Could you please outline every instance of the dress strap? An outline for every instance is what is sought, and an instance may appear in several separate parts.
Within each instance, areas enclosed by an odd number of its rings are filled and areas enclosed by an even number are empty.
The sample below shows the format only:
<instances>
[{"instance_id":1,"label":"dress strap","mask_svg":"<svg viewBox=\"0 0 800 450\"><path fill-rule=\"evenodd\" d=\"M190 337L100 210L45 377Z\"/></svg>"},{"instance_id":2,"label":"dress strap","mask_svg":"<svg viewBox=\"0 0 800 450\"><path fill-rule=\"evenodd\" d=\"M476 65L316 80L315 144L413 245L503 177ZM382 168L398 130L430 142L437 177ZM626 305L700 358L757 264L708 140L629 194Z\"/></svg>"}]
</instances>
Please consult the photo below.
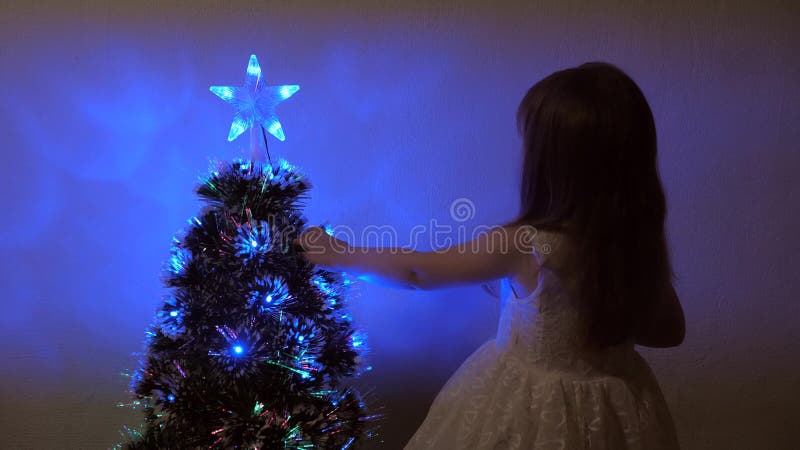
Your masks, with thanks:
<instances>
[{"instance_id":1,"label":"dress strap","mask_svg":"<svg viewBox=\"0 0 800 450\"><path fill-rule=\"evenodd\" d=\"M521 299L524 297L520 297L516 291L511 281L507 276L503 281L505 282L516 299Z\"/></svg>"},{"instance_id":2,"label":"dress strap","mask_svg":"<svg viewBox=\"0 0 800 450\"><path fill-rule=\"evenodd\" d=\"M524 297L519 296L510 280L509 281L509 287L510 287L512 292L516 299L520 299Z\"/></svg>"}]
</instances>

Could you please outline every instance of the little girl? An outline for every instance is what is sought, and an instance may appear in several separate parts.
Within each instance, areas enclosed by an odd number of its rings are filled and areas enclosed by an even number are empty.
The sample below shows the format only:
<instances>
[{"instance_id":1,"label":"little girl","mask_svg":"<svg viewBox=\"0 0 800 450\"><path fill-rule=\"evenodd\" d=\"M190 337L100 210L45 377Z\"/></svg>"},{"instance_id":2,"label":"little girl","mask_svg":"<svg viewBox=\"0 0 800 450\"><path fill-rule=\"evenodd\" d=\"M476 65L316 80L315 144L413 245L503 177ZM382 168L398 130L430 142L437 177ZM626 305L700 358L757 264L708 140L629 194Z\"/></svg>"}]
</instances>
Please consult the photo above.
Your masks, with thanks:
<instances>
[{"instance_id":1,"label":"little girl","mask_svg":"<svg viewBox=\"0 0 800 450\"><path fill-rule=\"evenodd\" d=\"M521 212L516 220L482 235L469 243L429 252L402 251L350 246L314 226L298 238L306 259L321 266L354 274L365 280L417 290L501 280L502 307L497 336L482 345L464 361L436 396L423 423L405 446L405 450L611 449L678 449L672 417L652 371L633 346L670 347L682 344L685 332L683 311L672 285L672 272L665 236L665 197L658 173L654 117L642 92L623 71L607 63L592 62L554 73L532 86L518 106L517 121L524 148L521 193ZM515 239L525 229L534 239Z\"/></svg>"}]
</instances>

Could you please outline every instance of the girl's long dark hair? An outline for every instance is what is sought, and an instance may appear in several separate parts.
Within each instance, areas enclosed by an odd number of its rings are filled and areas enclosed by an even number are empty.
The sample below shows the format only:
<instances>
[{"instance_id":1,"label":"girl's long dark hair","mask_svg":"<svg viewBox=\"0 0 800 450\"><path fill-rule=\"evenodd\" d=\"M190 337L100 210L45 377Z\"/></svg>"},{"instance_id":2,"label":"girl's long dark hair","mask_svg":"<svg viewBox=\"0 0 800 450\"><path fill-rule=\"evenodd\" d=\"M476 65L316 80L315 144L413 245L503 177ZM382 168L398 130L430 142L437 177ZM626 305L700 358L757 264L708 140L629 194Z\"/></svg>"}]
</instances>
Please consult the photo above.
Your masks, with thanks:
<instances>
[{"instance_id":1,"label":"girl's long dark hair","mask_svg":"<svg viewBox=\"0 0 800 450\"><path fill-rule=\"evenodd\" d=\"M517 122L524 146L524 166L521 185L521 213L515 223L525 223L543 230L558 229L565 231L575 245L569 266L572 275L577 277L578 295L589 313L589 325L586 343L589 347L602 348L620 343L634 334L638 318L645 314L673 276L665 236L666 200L658 172L656 132L652 112L642 92L632 79L617 67L604 62L590 62L577 67L555 72L532 86L518 106Z\"/></svg>"}]
</instances>

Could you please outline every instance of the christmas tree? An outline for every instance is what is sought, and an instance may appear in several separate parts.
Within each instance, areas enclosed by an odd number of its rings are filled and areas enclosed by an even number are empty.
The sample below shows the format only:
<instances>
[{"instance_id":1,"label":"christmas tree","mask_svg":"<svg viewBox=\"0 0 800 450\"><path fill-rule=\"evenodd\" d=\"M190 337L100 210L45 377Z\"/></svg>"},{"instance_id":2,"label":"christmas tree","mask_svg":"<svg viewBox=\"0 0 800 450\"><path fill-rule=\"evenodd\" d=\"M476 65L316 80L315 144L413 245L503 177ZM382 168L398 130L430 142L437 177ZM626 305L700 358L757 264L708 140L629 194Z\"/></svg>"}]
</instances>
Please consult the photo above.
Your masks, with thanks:
<instances>
[{"instance_id":1,"label":"christmas tree","mask_svg":"<svg viewBox=\"0 0 800 450\"><path fill-rule=\"evenodd\" d=\"M356 389L343 385L343 378L360 374L366 348L365 333L354 328L346 307L346 290L349 282L344 275L323 270L304 260L291 244L307 224L300 208L310 188L308 180L284 159L271 163L256 157L215 163L194 190L206 205L173 240L172 253L161 281L170 290L147 332L147 349L131 379L132 407L144 410L144 424L136 429L123 427L124 441L115 448L142 449L210 448L261 449L354 449L367 440L377 440L378 418ZM238 108L228 139L232 141L248 129L260 131L266 147L266 132L284 141L284 135L274 107L297 91L297 86L263 86L258 60L252 55L243 87L212 87L211 91Z\"/></svg>"}]
</instances>

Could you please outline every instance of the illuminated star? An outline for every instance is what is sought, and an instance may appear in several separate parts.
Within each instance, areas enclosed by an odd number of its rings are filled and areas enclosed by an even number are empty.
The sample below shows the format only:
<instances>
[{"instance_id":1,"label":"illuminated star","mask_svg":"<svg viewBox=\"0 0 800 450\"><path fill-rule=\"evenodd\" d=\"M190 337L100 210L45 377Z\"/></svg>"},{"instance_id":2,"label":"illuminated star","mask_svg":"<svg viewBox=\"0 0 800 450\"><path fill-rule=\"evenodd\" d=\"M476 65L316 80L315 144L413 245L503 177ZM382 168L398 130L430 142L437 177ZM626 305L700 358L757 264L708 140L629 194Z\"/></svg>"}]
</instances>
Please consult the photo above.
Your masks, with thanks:
<instances>
[{"instance_id":1,"label":"illuminated star","mask_svg":"<svg viewBox=\"0 0 800 450\"><path fill-rule=\"evenodd\" d=\"M255 55L251 55L247 69L245 83L243 87L219 86L211 86L209 90L225 101L234 105L236 112L229 133L228 140L233 141L245 131L257 124L261 126L278 139L284 141L285 137L280 123L275 112L276 105L287 99L300 89L298 85L264 86L261 69Z\"/></svg>"}]
</instances>

